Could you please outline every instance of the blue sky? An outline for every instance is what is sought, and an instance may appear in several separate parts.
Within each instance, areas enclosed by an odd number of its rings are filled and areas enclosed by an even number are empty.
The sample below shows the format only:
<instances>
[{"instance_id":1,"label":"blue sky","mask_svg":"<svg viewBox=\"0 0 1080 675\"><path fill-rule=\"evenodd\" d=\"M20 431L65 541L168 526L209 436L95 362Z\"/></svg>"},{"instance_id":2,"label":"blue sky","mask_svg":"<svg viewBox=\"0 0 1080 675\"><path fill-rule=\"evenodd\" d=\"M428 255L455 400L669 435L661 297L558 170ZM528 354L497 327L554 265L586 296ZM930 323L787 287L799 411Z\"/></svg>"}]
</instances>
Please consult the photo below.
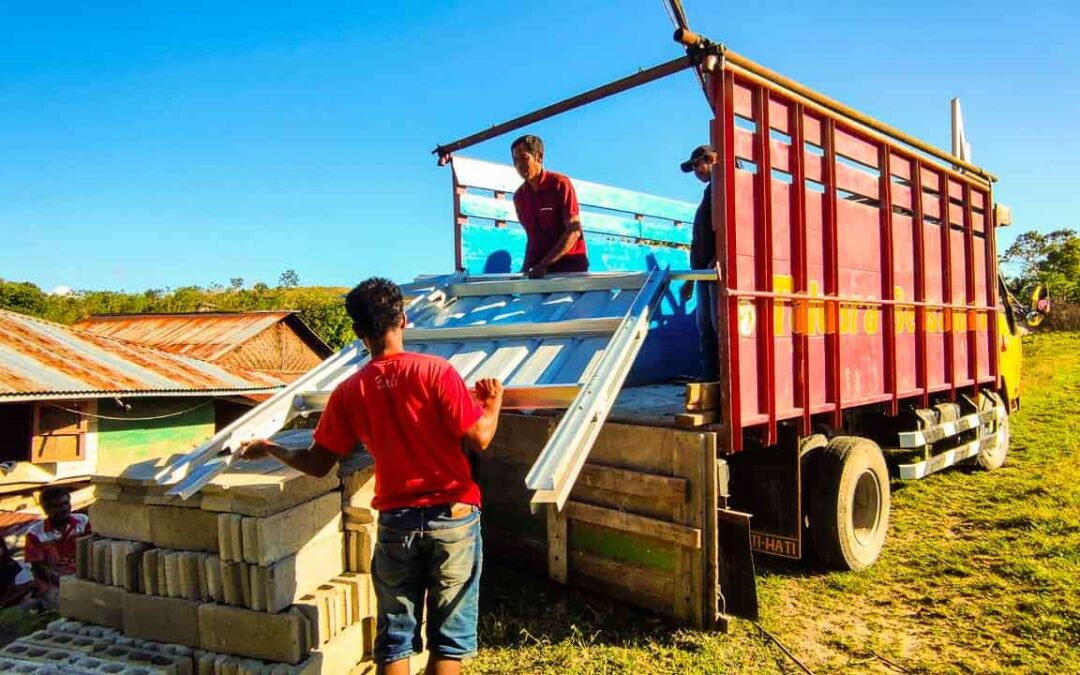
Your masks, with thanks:
<instances>
[{"instance_id":1,"label":"blue sky","mask_svg":"<svg viewBox=\"0 0 1080 675\"><path fill-rule=\"evenodd\" d=\"M136 290L227 282L231 276L274 284L281 271L292 267L305 284L347 285L374 273L401 279L452 268L451 176L429 154L432 147L680 54L660 0L548 2L120 3L0 3L0 277L54 287ZM684 0L692 27L732 49L943 148L949 145L948 98L960 96L975 162L1000 175L995 198L1012 206L1015 225L1001 232L1000 249L1023 230L1080 226L1075 170L1080 146L1074 127L1080 116L1080 13L1068 3L742 3ZM581 178L688 200L697 200L701 187L676 169L690 147L707 138L708 109L691 73L684 73L534 126L547 144L547 166ZM506 162L507 139L495 139L461 154Z\"/></svg>"}]
</instances>

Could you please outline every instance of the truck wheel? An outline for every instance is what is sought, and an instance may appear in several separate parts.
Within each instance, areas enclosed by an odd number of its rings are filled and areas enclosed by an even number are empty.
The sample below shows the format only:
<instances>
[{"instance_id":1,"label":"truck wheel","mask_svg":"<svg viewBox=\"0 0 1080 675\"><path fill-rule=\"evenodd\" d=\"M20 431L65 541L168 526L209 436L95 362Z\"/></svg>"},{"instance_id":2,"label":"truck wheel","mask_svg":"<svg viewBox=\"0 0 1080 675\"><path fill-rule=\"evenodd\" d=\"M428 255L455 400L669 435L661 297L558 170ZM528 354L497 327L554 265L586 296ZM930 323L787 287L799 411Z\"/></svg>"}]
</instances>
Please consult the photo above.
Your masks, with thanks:
<instances>
[{"instance_id":1,"label":"truck wheel","mask_svg":"<svg viewBox=\"0 0 1080 675\"><path fill-rule=\"evenodd\" d=\"M977 465L983 469L989 471L999 468L1005 463L1009 448L1009 428L1008 415L1007 413L999 420L992 420L980 426L978 436L980 440L999 431L998 442L981 448L976 458ZM983 396L984 409L997 405L999 401L991 400L989 396Z\"/></svg>"},{"instance_id":2,"label":"truck wheel","mask_svg":"<svg viewBox=\"0 0 1080 675\"><path fill-rule=\"evenodd\" d=\"M875 562L883 546L888 525L890 505L890 487L887 467L880 448L871 440L859 437L835 437L826 448L817 450L810 494L810 537L814 551L823 562L838 569L859 570L867 568Z\"/></svg>"}]
</instances>

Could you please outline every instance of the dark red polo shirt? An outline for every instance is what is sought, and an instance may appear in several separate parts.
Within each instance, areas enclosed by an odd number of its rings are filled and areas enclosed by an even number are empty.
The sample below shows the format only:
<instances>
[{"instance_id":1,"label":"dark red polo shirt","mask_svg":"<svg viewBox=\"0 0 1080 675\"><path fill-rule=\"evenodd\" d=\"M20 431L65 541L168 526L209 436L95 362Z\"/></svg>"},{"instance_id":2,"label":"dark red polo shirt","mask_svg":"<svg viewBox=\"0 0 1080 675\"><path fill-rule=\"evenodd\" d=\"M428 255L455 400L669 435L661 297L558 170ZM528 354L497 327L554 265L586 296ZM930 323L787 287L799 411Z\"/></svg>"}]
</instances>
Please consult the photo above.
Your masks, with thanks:
<instances>
[{"instance_id":1,"label":"dark red polo shirt","mask_svg":"<svg viewBox=\"0 0 1080 675\"><path fill-rule=\"evenodd\" d=\"M565 232L568 220L580 212L574 187L567 176L555 172L544 170L540 177L539 190L534 190L526 181L517 189L513 198L518 218L528 236L524 264L525 269L532 267L549 253ZM586 243L582 235L567 254L549 267L548 272L583 272L588 270Z\"/></svg>"},{"instance_id":2,"label":"dark red polo shirt","mask_svg":"<svg viewBox=\"0 0 1080 675\"><path fill-rule=\"evenodd\" d=\"M454 367L444 359L417 353L404 352L376 358L335 388L314 432L314 442L342 456L351 452L358 439L364 444L375 461L375 496L371 505L377 510L442 505L460 502L480 506L480 490L472 478L470 465L461 445L464 432L479 419L483 411Z\"/></svg>"}]
</instances>

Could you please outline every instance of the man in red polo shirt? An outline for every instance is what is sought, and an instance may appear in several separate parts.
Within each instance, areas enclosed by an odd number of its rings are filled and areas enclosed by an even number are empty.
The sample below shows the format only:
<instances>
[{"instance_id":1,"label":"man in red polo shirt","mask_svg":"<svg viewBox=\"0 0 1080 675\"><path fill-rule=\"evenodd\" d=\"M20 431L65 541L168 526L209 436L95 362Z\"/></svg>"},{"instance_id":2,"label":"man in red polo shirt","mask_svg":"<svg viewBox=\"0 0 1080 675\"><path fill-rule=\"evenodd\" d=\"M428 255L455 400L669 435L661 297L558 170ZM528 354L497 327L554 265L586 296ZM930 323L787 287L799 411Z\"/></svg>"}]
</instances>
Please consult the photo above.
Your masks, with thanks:
<instances>
[{"instance_id":1,"label":"man in red polo shirt","mask_svg":"<svg viewBox=\"0 0 1080 675\"><path fill-rule=\"evenodd\" d=\"M528 236L522 272L533 278L541 278L550 272L588 272L587 252L580 220L580 211L575 191L570 179L564 175L543 169L543 142L538 136L524 135L510 145L514 166L525 182L515 191L513 199L518 218Z\"/></svg>"},{"instance_id":2,"label":"man in red polo shirt","mask_svg":"<svg viewBox=\"0 0 1080 675\"><path fill-rule=\"evenodd\" d=\"M41 491L39 499L46 516L44 520L34 523L26 535L24 556L32 571L36 585L35 594L47 605L56 606L60 577L75 573L76 553L76 539L91 534L89 519L85 514L72 514L70 493L66 487L47 487Z\"/></svg>"},{"instance_id":3,"label":"man in red polo shirt","mask_svg":"<svg viewBox=\"0 0 1080 675\"><path fill-rule=\"evenodd\" d=\"M502 400L502 386L497 379L480 379L471 393L458 373L445 359L404 350L405 317L401 290L387 279L371 278L350 291L345 301L355 332L369 350L371 361L334 389L317 426L311 448L296 453L265 439L246 444L242 456L255 459L268 453L302 472L323 476L360 441L375 460L375 495L372 505L380 513L372 572L378 606L375 657L381 673L408 675L410 656L423 650L420 628L427 607L428 673L457 675L461 660L475 655L477 644L478 597L482 560L479 489L473 479L462 441L479 450L486 449L495 433Z\"/></svg>"}]
</instances>

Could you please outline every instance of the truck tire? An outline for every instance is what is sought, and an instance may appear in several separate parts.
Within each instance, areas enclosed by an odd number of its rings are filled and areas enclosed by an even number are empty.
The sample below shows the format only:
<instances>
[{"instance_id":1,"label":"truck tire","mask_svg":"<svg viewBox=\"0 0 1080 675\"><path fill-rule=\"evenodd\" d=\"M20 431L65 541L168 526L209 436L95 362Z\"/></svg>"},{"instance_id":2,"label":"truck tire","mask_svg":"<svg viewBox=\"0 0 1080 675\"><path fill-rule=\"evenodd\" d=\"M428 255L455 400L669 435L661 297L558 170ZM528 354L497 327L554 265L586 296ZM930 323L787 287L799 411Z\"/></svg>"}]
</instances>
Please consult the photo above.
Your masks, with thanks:
<instances>
[{"instance_id":1,"label":"truck tire","mask_svg":"<svg viewBox=\"0 0 1080 675\"><path fill-rule=\"evenodd\" d=\"M979 426L979 440L1000 431L999 442L980 449L976 459L977 465L984 470L991 471L1001 467L1005 463L1009 448L1009 426L1008 416L1007 412L1000 420L991 421ZM996 396L992 399L988 396L983 396L984 403L983 408L990 408L1000 403Z\"/></svg>"},{"instance_id":2,"label":"truck tire","mask_svg":"<svg viewBox=\"0 0 1080 675\"><path fill-rule=\"evenodd\" d=\"M813 478L810 487L810 539L815 552L822 562L837 569L862 570L873 564L878 557L885 541L890 511L890 487L888 469L879 446L871 440L859 437L835 437L827 446L815 452Z\"/></svg>"}]
</instances>

